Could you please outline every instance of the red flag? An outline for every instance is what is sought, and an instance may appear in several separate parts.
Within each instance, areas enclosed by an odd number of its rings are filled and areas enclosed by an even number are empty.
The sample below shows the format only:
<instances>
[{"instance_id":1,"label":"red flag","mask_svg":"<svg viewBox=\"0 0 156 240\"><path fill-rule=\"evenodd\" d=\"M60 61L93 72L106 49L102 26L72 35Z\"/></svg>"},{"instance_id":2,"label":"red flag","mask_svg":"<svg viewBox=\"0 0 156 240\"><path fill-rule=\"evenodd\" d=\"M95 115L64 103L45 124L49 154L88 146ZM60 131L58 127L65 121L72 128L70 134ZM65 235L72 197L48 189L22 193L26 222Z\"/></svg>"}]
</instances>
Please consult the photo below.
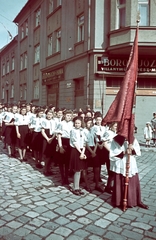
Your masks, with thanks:
<instances>
[{"instance_id":1,"label":"red flag","mask_svg":"<svg viewBox=\"0 0 156 240\"><path fill-rule=\"evenodd\" d=\"M118 92L107 113L103 120L104 123L111 122L118 122L118 134L119 134L125 137L129 142L130 143L132 143L134 139L133 132L134 134L134 115L132 114L133 104L135 97L135 87L137 79L138 69L138 28L137 26L135 38L131 51L127 65L125 75L121 84L120 90Z\"/></svg>"}]
</instances>

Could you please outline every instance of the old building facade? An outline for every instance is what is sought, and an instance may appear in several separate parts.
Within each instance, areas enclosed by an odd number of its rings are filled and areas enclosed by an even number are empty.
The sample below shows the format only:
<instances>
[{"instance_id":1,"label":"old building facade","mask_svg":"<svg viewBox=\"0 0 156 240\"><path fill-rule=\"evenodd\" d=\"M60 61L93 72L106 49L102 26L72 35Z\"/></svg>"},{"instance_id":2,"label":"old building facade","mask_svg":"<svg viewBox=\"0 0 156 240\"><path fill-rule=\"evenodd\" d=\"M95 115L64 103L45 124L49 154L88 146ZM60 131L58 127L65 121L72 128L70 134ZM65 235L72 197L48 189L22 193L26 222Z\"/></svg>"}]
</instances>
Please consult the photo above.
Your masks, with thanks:
<instances>
[{"instance_id":1,"label":"old building facade","mask_svg":"<svg viewBox=\"0 0 156 240\"><path fill-rule=\"evenodd\" d=\"M152 112L156 111L156 64L155 55L156 43L155 39L156 21L155 17L156 6L154 0L82 0L29 0L14 20L18 27L18 34L15 40L1 50L1 83L2 89L0 97L2 102L22 101L31 102L37 105L45 105L52 104L57 107L65 107L75 109L80 107L85 109L86 105L90 105L95 111L100 111L105 114L114 98L119 88L124 75L125 68L134 39L136 27L136 21L138 17L138 9L140 12L139 35L139 64L136 105L136 124L141 132L146 121L152 119ZM7 54L9 53L11 65L12 54L11 47L14 47L16 69L7 75L3 68L7 69ZM11 91L11 84L14 85L14 95ZM6 83L7 78L9 83L7 87Z\"/></svg>"}]
</instances>

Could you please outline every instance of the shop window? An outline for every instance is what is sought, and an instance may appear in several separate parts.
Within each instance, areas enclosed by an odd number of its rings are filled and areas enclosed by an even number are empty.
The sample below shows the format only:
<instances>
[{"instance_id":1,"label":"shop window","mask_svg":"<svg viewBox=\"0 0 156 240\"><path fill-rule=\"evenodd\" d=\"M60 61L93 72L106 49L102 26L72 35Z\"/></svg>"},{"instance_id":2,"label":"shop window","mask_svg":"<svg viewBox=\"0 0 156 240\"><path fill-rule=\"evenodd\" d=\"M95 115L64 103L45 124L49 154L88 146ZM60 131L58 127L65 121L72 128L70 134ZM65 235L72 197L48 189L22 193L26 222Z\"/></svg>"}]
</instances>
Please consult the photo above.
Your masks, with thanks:
<instances>
[{"instance_id":1,"label":"shop window","mask_svg":"<svg viewBox=\"0 0 156 240\"><path fill-rule=\"evenodd\" d=\"M126 0L118 0L117 3L118 12L117 23L118 24L117 28L120 28L125 27L126 23Z\"/></svg>"},{"instance_id":2,"label":"shop window","mask_svg":"<svg viewBox=\"0 0 156 240\"><path fill-rule=\"evenodd\" d=\"M78 17L78 40L77 38L78 42L83 41L84 41L84 15L82 15Z\"/></svg>"},{"instance_id":3,"label":"shop window","mask_svg":"<svg viewBox=\"0 0 156 240\"><path fill-rule=\"evenodd\" d=\"M122 83L123 78L107 78L106 85L106 87L111 88L116 88L117 87L118 89L121 85L121 81Z\"/></svg>"},{"instance_id":4,"label":"shop window","mask_svg":"<svg viewBox=\"0 0 156 240\"><path fill-rule=\"evenodd\" d=\"M82 78L78 79L74 79L75 83L75 94L76 98L78 96L83 96L84 94L84 79Z\"/></svg>"},{"instance_id":5,"label":"shop window","mask_svg":"<svg viewBox=\"0 0 156 240\"><path fill-rule=\"evenodd\" d=\"M140 15L140 21L139 25L142 26L149 26L149 0L138 0L138 8Z\"/></svg>"},{"instance_id":6,"label":"shop window","mask_svg":"<svg viewBox=\"0 0 156 240\"><path fill-rule=\"evenodd\" d=\"M149 78L150 79L144 78L140 79L138 79L137 84L137 88L139 89L143 89L147 88L145 89L150 88L148 89L156 88L156 79L152 78L151 79Z\"/></svg>"}]
</instances>

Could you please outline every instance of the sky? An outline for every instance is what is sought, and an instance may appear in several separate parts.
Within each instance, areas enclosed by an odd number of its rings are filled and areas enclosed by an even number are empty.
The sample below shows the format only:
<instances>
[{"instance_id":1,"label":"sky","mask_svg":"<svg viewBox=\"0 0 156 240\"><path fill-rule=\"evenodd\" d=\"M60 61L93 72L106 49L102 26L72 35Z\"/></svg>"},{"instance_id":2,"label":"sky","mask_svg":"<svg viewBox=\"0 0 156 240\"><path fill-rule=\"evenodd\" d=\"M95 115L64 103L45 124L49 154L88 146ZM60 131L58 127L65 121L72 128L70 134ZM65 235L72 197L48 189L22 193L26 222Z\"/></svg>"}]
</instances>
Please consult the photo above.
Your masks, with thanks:
<instances>
[{"instance_id":1,"label":"sky","mask_svg":"<svg viewBox=\"0 0 156 240\"><path fill-rule=\"evenodd\" d=\"M0 0L0 49L10 42L11 40L9 35L9 31L12 36L13 37L17 35L18 33L18 28L14 22L13 24L13 21L25 4L26 4L27 0Z\"/></svg>"}]
</instances>

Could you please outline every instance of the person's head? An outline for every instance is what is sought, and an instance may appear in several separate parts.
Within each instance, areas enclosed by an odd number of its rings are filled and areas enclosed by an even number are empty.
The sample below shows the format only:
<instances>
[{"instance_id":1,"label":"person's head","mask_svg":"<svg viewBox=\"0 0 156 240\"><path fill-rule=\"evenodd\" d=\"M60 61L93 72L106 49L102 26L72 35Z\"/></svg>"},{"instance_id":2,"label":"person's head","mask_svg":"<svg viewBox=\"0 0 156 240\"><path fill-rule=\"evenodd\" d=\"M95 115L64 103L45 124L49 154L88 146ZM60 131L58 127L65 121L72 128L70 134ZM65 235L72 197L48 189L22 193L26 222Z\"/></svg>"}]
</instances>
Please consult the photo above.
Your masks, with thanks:
<instances>
[{"instance_id":1,"label":"person's head","mask_svg":"<svg viewBox=\"0 0 156 240\"><path fill-rule=\"evenodd\" d=\"M150 122L146 122L146 126L149 127L150 126Z\"/></svg>"},{"instance_id":2,"label":"person's head","mask_svg":"<svg viewBox=\"0 0 156 240\"><path fill-rule=\"evenodd\" d=\"M84 120L85 116L85 113L83 111L79 111L78 114L78 116L82 117Z\"/></svg>"},{"instance_id":3,"label":"person's head","mask_svg":"<svg viewBox=\"0 0 156 240\"><path fill-rule=\"evenodd\" d=\"M31 110L31 104L27 104L26 107L27 112L30 112Z\"/></svg>"},{"instance_id":4,"label":"person's head","mask_svg":"<svg viewBox=\"0 0 156 240\"><path fill-rule=\"evenodd\" d=\"M13 105L12 108L12 113L15 113L13 114L17 113L18 109L17 105Z\"/></svg>"},{"instance_id":5,"label":"person's head","mask_svg":"<svg viewBox=\"0 0 156 240\"><path fill-rule=\"evenodd\" d=\"M46 110L45 115L46 113L46 117L49 121L50 120L53 118L53 111L51 109L47 109L49 110Z\"/></svg>"},{"instance_id":6,"label":"person's head","mask_svg":"<svg viewBox=\"0 0 156 240\"><path fill-rule=\"evenodd\" d=\"M112 122L111 124L110 122L109 129L112 130L114 132L118 131L117 130L118 124L117 122Z\"/></svg>"},{"instance_id":7,"label":"person's head","mask_svg":"<svg viewBox=\"0 0 156 240\"><path fill-rule=\"evenodd\" d=\"M56 109L56 116L57 118L61 118L63 115L63 110L61 108L57 108L59 109Z\"/></svg>"},{"instance_id":8,"label":"person's head","mask_svg":"<svg viewBox=\"0 0 156 240\"><path fill-rule=\"evenodd\" d=\"M22 115L26 115L27 110L26 112L26 106L22 106L20 109L20 114Z\"/></svg>"},{"instance_id":9,"label":"person's head","mask_svg":"<svg viewBox=\"0 0 156 240\"><path fill-rule=\"evenodd\" d=\"M75 128L80 129L78 128L82 127L82 121L83 121L82 117L78 116L73 119L73 120Z\"/></svg>"},{"instance_id":10,"label":"person's head","mask_svg":"<svg viewBox=\"0 0 156 240\"><path fill-rule=\"evenodd\" d=\"M87 129L90 129L93 125L93 119L91 117L87 117L86 119L85 117L85 125Z\"/></svg>"},{"instance_id":11,"label":"person's head","mask_svg":"<svg viewBox=\"0 0 156 240\"><path fill-rule=\"evenodd\" d=\"M44 109L39 107L36 109L36 117L42 118L40 117L42 117L44 113Z\"/></svg>"},{"instance_id":12,"label":"person's head","mask_svg":"<svg viewBox=\"0 0 156 240\"><path fill-rule=\"evenodd\" d=\"M72 111L70 110L65 110L64 115L64 120L68 122L71 121L72 117Z\"/></svg>"},{"instance_id":13,"label":"person's head","mask_svg":"<svg viewBox=\"0 0 156 240\"><path fill-rule=\"evenodd\" d=\"M92 112L91 111L87 111L85 115L85 117L92 117Z\"/></svg>"},{"instance_id":14,"label":"person's head","mask_svg":"<svg viewBox=\"0 0 156 240\"><path fill-rule=\"evenodd\" d=\"M102 114L98 113L100 114L96 114L95 117L95 121L96 125L101 126L102 120Z\"/></svg>"}]
</instances>

